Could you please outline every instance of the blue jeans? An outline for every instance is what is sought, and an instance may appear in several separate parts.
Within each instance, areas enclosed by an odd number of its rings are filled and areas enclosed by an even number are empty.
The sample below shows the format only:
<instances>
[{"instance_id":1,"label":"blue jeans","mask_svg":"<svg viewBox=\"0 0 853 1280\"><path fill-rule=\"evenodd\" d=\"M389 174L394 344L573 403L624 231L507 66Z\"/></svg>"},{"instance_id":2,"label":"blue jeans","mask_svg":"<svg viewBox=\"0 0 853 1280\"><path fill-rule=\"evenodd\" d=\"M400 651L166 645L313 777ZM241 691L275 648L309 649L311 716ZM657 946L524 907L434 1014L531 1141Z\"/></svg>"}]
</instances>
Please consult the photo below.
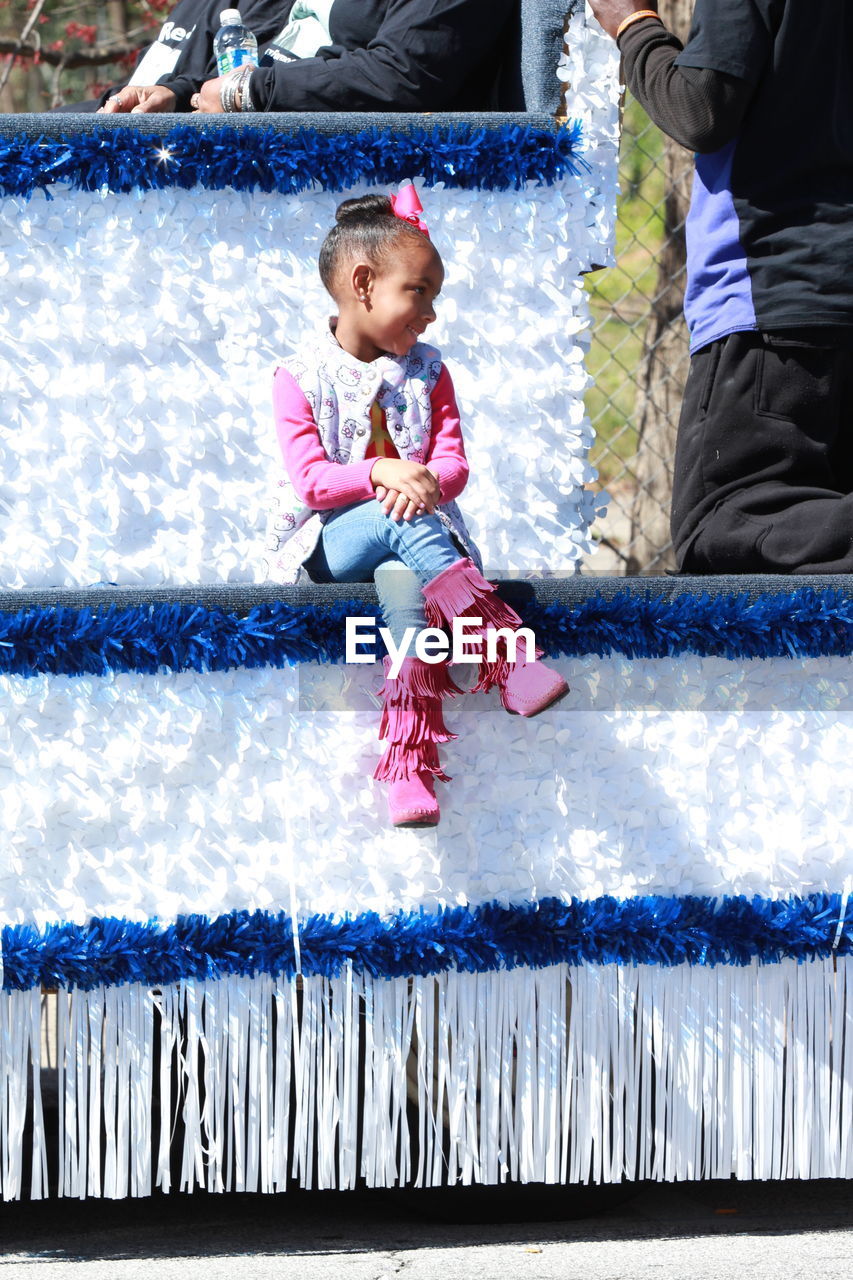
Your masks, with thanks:
<instances>
[{"instance_id":1,"label":"blue jeans","mask_svg":"<svg viewBox=\"0 0 853 1280\"><path fill-rule=\"evenodd\" d=\"M355 582L374 581L384 621L397 645L401 644L406 626L420 630L428 625L424 612L421 588L449 566L463 558L450 533L435 515L414 516L410 522L390 520L376 500L368 500L338 510L326 521L318 545L304 567L317 582Z\"/></svg>"}]
</instances>

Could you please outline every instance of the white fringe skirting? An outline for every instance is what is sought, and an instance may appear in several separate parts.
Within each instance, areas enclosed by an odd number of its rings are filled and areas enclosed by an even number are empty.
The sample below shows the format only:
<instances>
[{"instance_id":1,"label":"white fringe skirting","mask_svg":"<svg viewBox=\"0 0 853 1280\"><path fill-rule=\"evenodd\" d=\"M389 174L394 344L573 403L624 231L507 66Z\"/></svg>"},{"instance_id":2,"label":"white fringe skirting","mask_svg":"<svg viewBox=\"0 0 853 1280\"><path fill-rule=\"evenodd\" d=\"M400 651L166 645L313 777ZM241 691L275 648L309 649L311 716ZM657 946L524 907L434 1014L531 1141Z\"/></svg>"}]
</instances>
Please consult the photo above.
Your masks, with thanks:
<instances>
[{"instance_id":1,"label":"white fringe skirting","mask_svg":"<svg viewBox=\"0 0 853 1280\"><path fill-rule=\"evenodd\" d=\"M569 1183L716 1178L773 1179L853 1176L853 1061L851 960L733 967L568 967L386 980L347 973L336 979L229 978L150 989L138 985L43 995L38 990L0 995L0 1176L5 1200L22 1196L145 1196L153 1189L276 1192L292 1187L337 1188L520 1182Z\"/></svg>"}]
</instances>

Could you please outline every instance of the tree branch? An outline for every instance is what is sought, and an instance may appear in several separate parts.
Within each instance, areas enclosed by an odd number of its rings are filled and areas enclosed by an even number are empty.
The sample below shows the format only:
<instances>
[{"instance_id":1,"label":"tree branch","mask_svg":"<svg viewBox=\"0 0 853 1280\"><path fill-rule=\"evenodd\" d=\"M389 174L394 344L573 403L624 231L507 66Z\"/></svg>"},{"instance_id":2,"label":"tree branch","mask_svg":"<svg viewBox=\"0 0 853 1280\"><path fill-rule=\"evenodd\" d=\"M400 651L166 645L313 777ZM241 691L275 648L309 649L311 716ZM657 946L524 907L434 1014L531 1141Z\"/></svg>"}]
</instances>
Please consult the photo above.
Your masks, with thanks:
<instances>
[{"instance_id":1,"label":"tree branch","mask_svg":"<svg viewBox=\"0 0 853 1280\"><path fill-rule=\"evenodd\" d=\"M22 44L26 41L36 24L40 14L45 4L45 0L38 0L24 27L17 43ZM4 89L8 81L14 61L11 57L7 63L0 81L0 92Z\"/></svg>"},{"instance_id":2,"label":"tree branch","mask_svg":"<svg viewBox=\"0 0 853 1280\"><path fill-rule=\"evenodd\" d=\"M133 42L131 33L127 41L117 42L86 49L82 48L74 50L55 50L39 48L37 44L29 44L23 38L19 40L0 39L0 55L6 54L27 59L33 59L37 57L39 61L52 66L63 66L68 69L106 65L128 55L137 53L140 47L140 41Z\"/></svg>"}]
</instances>

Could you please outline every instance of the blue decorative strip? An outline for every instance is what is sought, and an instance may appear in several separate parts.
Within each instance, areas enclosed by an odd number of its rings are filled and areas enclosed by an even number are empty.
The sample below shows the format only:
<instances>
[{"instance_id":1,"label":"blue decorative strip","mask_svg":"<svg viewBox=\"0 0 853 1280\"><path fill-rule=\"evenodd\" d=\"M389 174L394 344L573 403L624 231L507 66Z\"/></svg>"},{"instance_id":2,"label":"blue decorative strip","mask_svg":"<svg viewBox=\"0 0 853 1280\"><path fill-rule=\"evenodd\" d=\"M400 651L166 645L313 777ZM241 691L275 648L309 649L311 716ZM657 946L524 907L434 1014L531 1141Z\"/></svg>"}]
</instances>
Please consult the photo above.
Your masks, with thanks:
<instances>
[{"instance_id":1,"label":"blue decorative strip","mask_svg":"<svg viewBox=\"0 0 853 1280\"><path fill-rule=\"evenodd\" d=\"M199 604L165 603L95 609L59 606L0 613L0 674L34 676L42 673L66 675L105 675L112 672L215 671L316 662L343 662L345 616L379 616L375 607L354 599L324 607L276 602L259 605L245 616ZM618 655L636 658L662 658L693 654L741 661L749 658L844 656L853 655L853 598L837 590L803 589L751 598L747 594L723 596L683 594L668 599L627 592L610 599L597 595L575 606L533 604L521 612L548 656Z\"/></svg>"},{"instance_id":2,"label":"blue decorative strip","mask_svg":"<svg viewBox=\"0 0 853 1280\"><path fill-rule=\"evenodd\" d=\"M217 129L208 132L182 125L161 136L147 134L138 128L97 129L60 138L0 137L0 194L28 196L60 182L82 191L110 190L117 193L173 187L292 193L319 188L336 192L355 185L388 185L418 174L431 186L441 181L446 187L502 191L521 188L530 181L549 185L588 166L580 159L581 129L577 121L553 130L521 124L503 124L493 128L462 124L415 127L406 131L371 127L358 132L328 135L307 127L291 134L268 128Z\"/></svg>"},{"instance_id":3,"label":"blue decorative strip","mask_svg":"<svg viewBox=\"0 0 853 1280\"><path fill-rule=\"evenodd\" d=\"M537 640L550 655L613 654L634 658L676 657L685 654L741 660L753 658L847 656L853 653L853 596L837 589L802 588L753 596L747 593L723 595L683 593L668 598L629 590L608 599L596 594L571 609L563 605L538 605L525 611L525 622L535 630Z\"/></svg>"},{"instance_id":4,"label":"blue decorative strip","mask_svg":"<svg viewBox=\"0 0 853 1280\"><path fill-rule=\"evenodd\" d=\"M759 898L651 897L622 900L606 897L591 901L547 899L536 904L508 907L492 903L475 908L453 907L431 914L410 911L384 919L371 912L343 920L317 914L304 921L299 931L302 972L306 975L339 976L347 965L374 977L425 976L449 971L486 972L519 967L543 968L555 964L746 965L755 959L767 964L790 958L801 961L853 953L853 918L839 924L840 894L816 893L804 898L773 900ZM2 932L5 990L26 990L37 986L90 988L133 982L156 985L187 979L216 979L227 975L293 977L296 970L291 924L287 915L242 911L210 920L203 916L186 916L167 926L102 918L85 925L57 924L40 932L26 925L6 926Z\"/></svg>"},{"instance_id":5,"label":"blue decorative strip","mask_svg":"<svg viewBox=\"0 0 853 1280\"><path fill-rule=\"evenodd\" d=\"M16 613L0 613L0 674L33 676L44 673L71 676L131 672L151 675L161 670L223 671L243 668L295 665L302 662L343 662L345 618L349 614L368 616L372 610L361 602L340 602L324 609L275 602L256 607L245 616L201 605L170 603L121 607L110 606L103 610L64 607L24 609Z\"/></svg>"}]
</instances>

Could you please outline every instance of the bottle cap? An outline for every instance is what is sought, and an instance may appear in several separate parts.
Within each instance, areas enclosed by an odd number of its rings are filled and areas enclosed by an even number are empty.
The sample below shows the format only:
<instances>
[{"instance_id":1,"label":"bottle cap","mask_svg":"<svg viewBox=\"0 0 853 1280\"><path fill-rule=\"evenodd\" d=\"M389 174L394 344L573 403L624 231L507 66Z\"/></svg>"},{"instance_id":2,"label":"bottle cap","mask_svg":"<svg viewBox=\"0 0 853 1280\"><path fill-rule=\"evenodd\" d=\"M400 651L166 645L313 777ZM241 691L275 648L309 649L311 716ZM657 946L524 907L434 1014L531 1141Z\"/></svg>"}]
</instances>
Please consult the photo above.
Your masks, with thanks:
<instances>
[{"instance_id":1,"label":"bottle cap","mask_svg":"<svg viewBox=\"0 0 853 1280\"><path fill-rule=\"evenodd\" d=\"M228 8L220 12L219 18L221 26L232 25L242 25L242 20L239 9L233 8Z\"/></svg>"}]
</instances>

